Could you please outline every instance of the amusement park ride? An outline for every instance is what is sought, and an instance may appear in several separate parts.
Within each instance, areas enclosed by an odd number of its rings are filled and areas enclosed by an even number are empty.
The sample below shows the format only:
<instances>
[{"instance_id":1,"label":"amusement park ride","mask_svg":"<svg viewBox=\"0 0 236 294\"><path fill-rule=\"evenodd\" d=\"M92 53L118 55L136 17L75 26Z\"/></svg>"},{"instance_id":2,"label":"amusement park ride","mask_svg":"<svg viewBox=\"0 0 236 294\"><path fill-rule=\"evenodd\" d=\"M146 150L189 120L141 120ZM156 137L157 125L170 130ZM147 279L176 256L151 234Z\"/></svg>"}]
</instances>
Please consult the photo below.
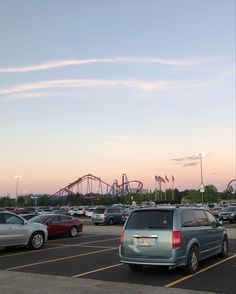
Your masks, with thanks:
<instances>
[{"instance_id":1,"label":"amusement park ride","mask_svg":"<svg viewBox=\"0 0 236 294\"><path fill-rule=\"evenodd\" d=\"M143 183L137 180L133 180L129 181L126 174L122 174L122 182L120 185L117 180L113 180L115 181L111 184L104 181L99 177L97 177L91 174L87 174L79 178L73 182L69 184L52 195L57 196L76 195L78 192L84 198L94 198L101 197L106 195L110 195L113 197L122 196L128 194L135 194L141 191L143 187Z\"/></svg>"}]
</instances>

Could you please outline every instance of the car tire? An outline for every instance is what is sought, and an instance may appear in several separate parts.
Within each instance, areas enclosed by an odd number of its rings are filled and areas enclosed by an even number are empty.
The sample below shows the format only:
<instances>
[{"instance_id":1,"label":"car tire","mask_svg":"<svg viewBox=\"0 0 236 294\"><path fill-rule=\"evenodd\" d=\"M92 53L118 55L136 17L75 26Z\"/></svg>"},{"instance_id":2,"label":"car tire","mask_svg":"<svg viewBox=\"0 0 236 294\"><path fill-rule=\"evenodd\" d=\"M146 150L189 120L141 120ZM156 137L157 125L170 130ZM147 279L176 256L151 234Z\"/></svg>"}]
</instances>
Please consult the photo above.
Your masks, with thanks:
<instances>
[{"instance_id":1,"label":"car tire","mask_svg":"<svg viewBox=\"0 0 236 294\"><path fill-rule=\"evenodd\" d=\"M43 233L41 232L37 232L33 233L30 239L28 244L29 248L33 250L37 250L43 248L45 242L45 238Z\"/></svg>"},{"instance_id":2,"label":"car tire","mask_svg":"<svg viewBox=\"0 0 236 294\"><path fill-rule=\"evenodd\" d=\"M137 264L128 264L129 268L133 271L141 271L143 269L143 265Z\"/></svg>"},{"instance_id":3,"label":"car tire","mask_svg":"<svg viewBox=\"0 0 236 294\"><path fill-rule=\"evenodd\" d=\"M228 256L229 247L228 246L228 242L227 238L224 238L222 245L222 250L220 254L221 257L225 257Z\"/></svg>"},{"instance_id":4,"label":"car tire","mask_svg":"<svg viewBox=\"0 0 236 294\"><path fill-rule=\"evenodd\" d=\"M189 274L193 274L197 272L199 267L199 248L195 245L191 247L188 257L187 264L185 268L186 272Z\"/></svg>"},{"instance_id":5,"label":"car tire","mask_svg":"<svg viewBox=\"0 0 236 294\"><path fill-rule=\"evenodd\" d=\"M76 226L72 226L70 229L69 234L70 237L76 237L78 233L78 228Z\"/></svg>"},{"instance_id":6,"label":"car tire","mask_svg":"<svg viewBox=\"0 0 236 294\"><path fill-rule=\"evenodd\" d=\"M108 221L108 225L113 225L114 223L113 217L112 219L111 217Z\"/></svg>"},{"instance_id":7,"label":"car tire","mask_svg":"<svg viewBox=\"0 0 236 294\"><path fill-rule=\"evenodd\" d=\"M98 226L100 224L98 223L94 223L94 225Z\"/></svg>"}]
</instances>

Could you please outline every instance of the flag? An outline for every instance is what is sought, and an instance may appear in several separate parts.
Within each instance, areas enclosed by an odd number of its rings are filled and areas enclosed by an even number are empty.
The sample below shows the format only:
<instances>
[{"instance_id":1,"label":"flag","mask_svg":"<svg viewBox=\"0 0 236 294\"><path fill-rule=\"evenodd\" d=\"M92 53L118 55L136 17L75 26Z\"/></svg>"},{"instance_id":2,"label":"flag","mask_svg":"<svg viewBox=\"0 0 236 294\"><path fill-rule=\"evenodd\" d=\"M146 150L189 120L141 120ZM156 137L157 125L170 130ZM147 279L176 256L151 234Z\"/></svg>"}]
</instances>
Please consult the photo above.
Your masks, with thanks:
<instances>
[{"instance_id":1,"label":"flag","mask_svg":"<svg viewBox=\"0 0 236 294\"><path fill-rule=\"evenodd\" d=\"M169 182L169 180L165 174L165 181Z\"/></svg>"},{"instance_id":2,"label":"flag","mask_svg":"<svg viewBox=\"0 0 236 294\"><path fill-rule=\"evenodd\" d=\"M155 177L156 181L165 183L165 181L162 177L158 176L157 178L157 176Z\"/></svg>"},{"instance_id":3,"label":"flag","mask_svg":"<svg viewBox=\"0 0 236 294\"><path fill-rule=\"evenodd\" d=\"M172 182L176 181L175 180L174 176L172 174Z\"/></svg>"}]
</instances>

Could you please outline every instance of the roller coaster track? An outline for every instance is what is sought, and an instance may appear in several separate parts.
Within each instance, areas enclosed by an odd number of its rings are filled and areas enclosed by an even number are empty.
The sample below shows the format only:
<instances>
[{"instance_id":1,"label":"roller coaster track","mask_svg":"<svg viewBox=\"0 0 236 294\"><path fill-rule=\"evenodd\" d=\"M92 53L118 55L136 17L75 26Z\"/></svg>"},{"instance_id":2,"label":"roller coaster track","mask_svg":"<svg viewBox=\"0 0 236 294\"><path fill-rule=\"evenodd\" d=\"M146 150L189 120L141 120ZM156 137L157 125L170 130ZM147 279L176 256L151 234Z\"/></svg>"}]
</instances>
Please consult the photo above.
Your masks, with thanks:
<instances>
[{"instance_id":1,"label":"roller coaster track","mask_svg":"<svg viewBox=\"0 0 236 294\"><path fill-rule=\"evenodd\" d=\"M101 197L107 195L113 196L113 197L125 195L130 194L135 194L141 191L143 187L142 181L135 180L129 181L126 174L122 174L122 183L119 185L117 180L114 180L113 184L110 184L104 181L99 177L97 177L91 174L87 174L79 178L53 194L55 196L59 196L74 195L79 194L83 196L88 198L97 197Z\"/></svg>"},{"instance_id":2,"label":"roller coaster track","mask_svg":"<svg viewBox=\"0 0 236 294\"><path fill-rule=\"evenodd\" d=\"M236 188L235 190L232 186L232 183L236 183L236 179L234 179L230 181L227 186L226 190L230 192L230 191L236 193Z\"/></svg>"}]
</instances>

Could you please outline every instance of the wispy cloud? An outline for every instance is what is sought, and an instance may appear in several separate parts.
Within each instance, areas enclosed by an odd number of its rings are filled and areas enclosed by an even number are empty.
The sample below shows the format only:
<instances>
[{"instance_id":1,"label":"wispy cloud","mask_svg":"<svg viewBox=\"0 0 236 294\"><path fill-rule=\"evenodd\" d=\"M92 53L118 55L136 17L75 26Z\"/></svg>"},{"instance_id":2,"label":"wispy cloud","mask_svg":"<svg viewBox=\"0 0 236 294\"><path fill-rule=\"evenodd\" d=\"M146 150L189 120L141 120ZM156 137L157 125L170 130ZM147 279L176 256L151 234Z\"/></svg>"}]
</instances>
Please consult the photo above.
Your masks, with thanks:
<instances>
[{"instance_id":1,"label":"wispy cloud","mask_svg":"<svg viewBox=\"0 0 236 294\"><path fill-rule=\"evenodd\" d=\"M23 93L17 94L13 94L9 96L8 95L8 100L22 99L31 98L47 97L50 96L50 93L35 92L31 92L29 93Z\"/></svg>"},{"instance_id":2,"label":"wispy cloud","mask_svg":"<svg viewBox=\"0 0 236 294\"><path fill-rule=\"evenodd\" d=\"M183 167L195 166L199 164L196 162L194 162L190 163L192 162L183 164Z\"/></svg>"},{"instance_id":3,"label":"wispy cloud","mask_svg":"<svg viewBox=\"0 0 236 294\"><path fill-rule=\"evenodd\" d=\"M72 79L70 80L54 80L50 81L40 82L25 84L9 88L0 88L0 95L28 92L33 91L54 88L62 88L60 87L69 88L81 88L102 87L114 87L121 86L138 90L147 91L155 90L157 89L161 90L165 89L169 87L171 83L167 82L151 82L120 80L112 80L90 79Z\"/></svg>"},{"instance_id":4,"label":"wispy cloud","mask_svg":"<svg viewBox=\"0 0 236 294\"><path fill-rule=\"evenodd\" d=\"M176 158L172 159L173 161L180 162L191 160L199 160L199 156L185 156L187 157Z\"/></svg>"},{"instance_id":5,"label":"wispy cloud","mask_svg":"<svg viewBox=\"0 0 236 294\"><path fill-rule=\"evenodd\" d=\"M199 164L199 156L197 155L193 155L195 156L189 156L177 158L172 159L172 161L174 161L178 164L182 165L182 167L188 167L195 166Z\"/></svg>"},{"instance_id":6,"label":"wispy cloud","mask_svg":"<svg viewBox=\"0 0 236 294\"><path fill-rule=\"evenodd\" d=\"M85 65L107 63L107 64L112 63L112 64L117 63L123 63L146 64L155 64L171 66L184 67L189 67L202 64L209 62L209 59L205 58L192 60L182 59L183 60L171 59L166 59L155 57L125 57L127 58L121 57L116 57L114 58L101 58L78 60L62 60L54 61L38 64L34 64L25 66L17 67L0 67L0 73L24 73L28 72L39 71L71 66L76 66Z\"/></svg>"}]
</instances>

